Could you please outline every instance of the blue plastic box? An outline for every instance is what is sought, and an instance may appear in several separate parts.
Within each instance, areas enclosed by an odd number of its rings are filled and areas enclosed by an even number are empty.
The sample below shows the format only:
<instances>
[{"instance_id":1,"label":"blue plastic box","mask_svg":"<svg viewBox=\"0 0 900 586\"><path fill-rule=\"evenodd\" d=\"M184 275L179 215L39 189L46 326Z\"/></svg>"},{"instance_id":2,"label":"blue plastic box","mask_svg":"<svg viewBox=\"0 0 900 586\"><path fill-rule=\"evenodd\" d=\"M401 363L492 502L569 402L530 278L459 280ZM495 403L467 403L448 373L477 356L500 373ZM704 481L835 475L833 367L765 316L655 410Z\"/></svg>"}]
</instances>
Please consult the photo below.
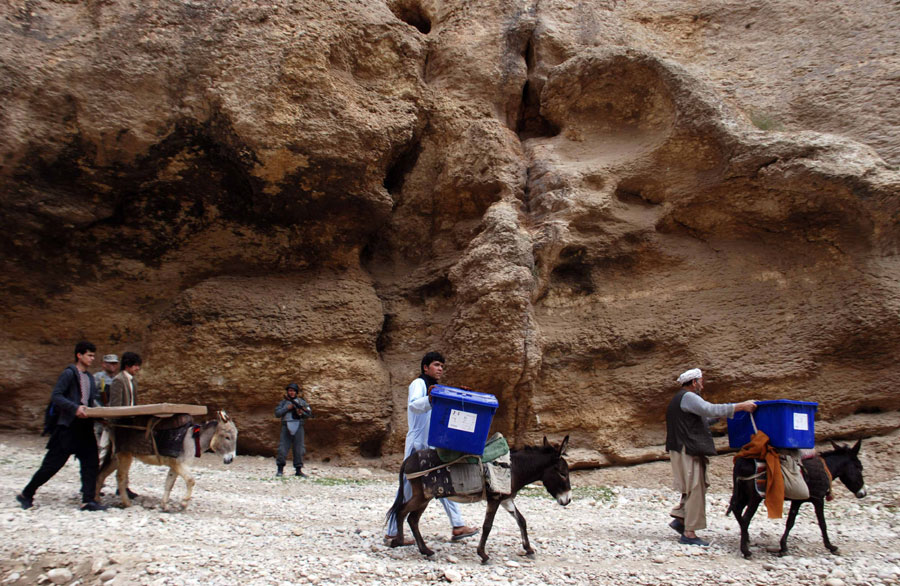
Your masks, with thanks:
<instances>
[{"instance_id":1,"label":"blue plastic box","mask_svg":"<svg viewBox=\"0 0 900 586\"><path fill-rule=\"evenodd\" d=\"M813 448L815 444L814 421L818 403L787 400L757 401L757 409L753 414L757 428L769 436L771 446L778 448ZM729 447L738 449L750 441L754 431L749 412L738 412L728 423Z\"/></svg>"},{"instance_id":2,"label":"blue plastic box","mask_svg":"<svg viewBox=\"0 0 900 586\"><path fill-rule=\"evenodd\" d=\"M435 385L431 392L432 404L428 442L430 446L454 450L469 454L482 455L494 414L499 405L494 395L440 385Z\"/></svg>"}]
</instances>

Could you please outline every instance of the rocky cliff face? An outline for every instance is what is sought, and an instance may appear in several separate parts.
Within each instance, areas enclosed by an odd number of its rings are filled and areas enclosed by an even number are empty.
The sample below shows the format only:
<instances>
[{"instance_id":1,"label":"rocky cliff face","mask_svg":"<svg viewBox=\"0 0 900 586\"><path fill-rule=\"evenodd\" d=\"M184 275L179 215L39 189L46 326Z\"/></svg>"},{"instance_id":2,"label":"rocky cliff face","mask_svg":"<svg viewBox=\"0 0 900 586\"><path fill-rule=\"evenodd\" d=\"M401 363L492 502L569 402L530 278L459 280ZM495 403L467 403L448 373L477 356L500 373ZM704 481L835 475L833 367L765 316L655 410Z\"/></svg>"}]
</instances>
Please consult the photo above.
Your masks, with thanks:
<instances>
[{"instance_id":1,"label":"rocky cliff face","mask_svg":"<svg viewBox=\"0 0 900 586\"><path fill-rule=\"evenodd\" d=\"M135 350L145 356L142 401L199 403L231 411L240 426L243 451L271 454L279 428L271 414L287 381L298 381L318 416L308 426L308 446L317 456L378 457L403 450L406 389L425 350L438 349L448 358L447 382L496 394L501 404L493 425L517 443L569 434L585 462L634 461L659 452L665 407L678 372L697 365L705 370L711 401L787 398L820 402L821 430L866 434L900 425L853 413L891 413L900 408L898 219L900 197L896 6L877 1L732 3L525 1L350 0L331 2L187 1L172 3L42 1L5 3L0 24L0 178L3 311L0 351L3 426L35 430L50 387L80 338L93 340L101 353Z\"/></svg>"}]
</instances>

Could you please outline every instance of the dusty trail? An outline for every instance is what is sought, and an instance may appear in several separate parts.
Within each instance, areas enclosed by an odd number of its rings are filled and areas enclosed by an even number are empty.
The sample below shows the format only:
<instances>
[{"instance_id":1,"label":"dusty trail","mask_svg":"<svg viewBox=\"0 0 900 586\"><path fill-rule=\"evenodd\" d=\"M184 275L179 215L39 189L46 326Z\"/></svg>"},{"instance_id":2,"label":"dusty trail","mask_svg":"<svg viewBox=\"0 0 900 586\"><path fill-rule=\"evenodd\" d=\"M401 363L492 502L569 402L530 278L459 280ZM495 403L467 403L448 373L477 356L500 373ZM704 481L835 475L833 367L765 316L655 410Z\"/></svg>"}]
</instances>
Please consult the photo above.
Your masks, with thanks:
<instances>
[{"instance_id":1,"label":"dusty trail","mask_svg":"<svg viewBox=\"0 0 900 586\"><path fill-rule=\"evenodd\" d=\"M896 436L864 441L863 456L870 496L859 501L842 487L826 509L832 539L842 549L841 557L826 554L810 509L802 512L791 537L792 556L777 558L764 551L780 537L782 523L758 514L753 526L755 558L746 561L739 556L737 523L723 515L728 499L729 456L720 456L712 462L713 487L708 506L710 548L681 547L665 522L676 497L668 487L668 462L573 473L574 501L565 509L555 504L539 486L529 490L516 501L526 517L537 555L533 561L519 556L519 536L513 519L498 514L487 548L493 564L480 565L473 542L450 544L447 522L440 507L430 506L421 523L423 533L436 554L434 560L424 560L414 548L388 549L381 544L382 519L395 491L395 474L387 470L309 463L310 479L274 479L272 459L240 456L229 468L208 454L196 466L195 499L186 512L164 513L158 509L166 471L137 463L132 470L132 487L142 495L135 507L96 513L78 512L78 466L72 461L36 495L36 508L22 512L12 498L36 469L43 455L43 440L0 433L0 504L0 583L33 584L54 569L62 583L99 584L417 584L448 582L467 584L769 584L890 585L900 583L900 489L898 485ZM467 522L480 524L484 509L481 503L462 507ZM183 488L179 483L172 496L180 498ZM104 502L114 502L108 485Z\"/></svg>"}]
</instances>

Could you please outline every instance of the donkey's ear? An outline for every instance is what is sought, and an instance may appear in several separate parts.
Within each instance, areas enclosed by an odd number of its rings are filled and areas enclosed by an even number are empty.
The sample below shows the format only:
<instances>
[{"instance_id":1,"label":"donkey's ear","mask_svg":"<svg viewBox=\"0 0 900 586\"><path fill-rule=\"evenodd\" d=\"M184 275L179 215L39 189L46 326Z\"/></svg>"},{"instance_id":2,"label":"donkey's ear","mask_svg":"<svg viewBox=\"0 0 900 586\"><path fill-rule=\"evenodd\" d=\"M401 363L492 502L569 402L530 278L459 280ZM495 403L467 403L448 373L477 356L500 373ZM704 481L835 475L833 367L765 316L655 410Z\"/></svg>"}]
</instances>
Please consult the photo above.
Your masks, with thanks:
<instances>
[{"instance_id":1,"label":"donkey's ear","mask_svg":"<svg viewBox=\"0 0 900 586\"><path fill-rule=\"evenodd\" d=\"M829 440L829 441L832 446L834 450L840 450L842 446L839 446L835 441L831 440Z\"/></svg>"},{"instance_id":2,"label":"donkey's ear","mask_svg":"<svg viewBox=\"0 0 900 586\"><path fill-rule=\"evenodd\" d=\"M543 439L543 447L548 448L552 447L550 443L548 441L546 436L544 436Z\"/></svg>"},{"instance_id":3,"label":"donkey's ear","mask_svg":"<svg viewBox=\"0 0 900 586\"><path fill-rule=\"evenodd\" d=\"M852 448L851 452L853 456L857 456L860 450L861 446L861 437Z\"/></svg>"},{"instance_id":4,"label":"donkey's ear","mask_svg":"<svg viewBox=\"0 0 900 586\"><path fill-rule=\"evenodd\" d=\"M559 456L561 457L566 454L566 450L568 445L569 440L569 436L567 435L562 442L559 449Z\"/></svg>"},{"instance_id":5,"label":"donkey's ear","mask_svg":"<svg viewBox=\"0 0 900 586\"><path fill-rule=\"evenodd\" d=\"M217 412L218 419L220 419L223 423L227 423L230 419L226 412L223 410Z\"/></svg>"}]
</instances>

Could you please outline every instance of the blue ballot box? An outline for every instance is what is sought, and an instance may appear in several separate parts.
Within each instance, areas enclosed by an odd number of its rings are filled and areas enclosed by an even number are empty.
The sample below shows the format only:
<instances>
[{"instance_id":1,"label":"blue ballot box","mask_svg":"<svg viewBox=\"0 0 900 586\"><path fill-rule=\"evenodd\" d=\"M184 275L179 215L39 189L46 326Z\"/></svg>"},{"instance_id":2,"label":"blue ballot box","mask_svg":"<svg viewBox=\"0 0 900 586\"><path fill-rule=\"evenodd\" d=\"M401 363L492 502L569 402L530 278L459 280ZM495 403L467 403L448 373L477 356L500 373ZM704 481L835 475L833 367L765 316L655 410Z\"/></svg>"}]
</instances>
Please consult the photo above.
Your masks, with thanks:
<instances>
[{"instance_id":1,"label":"blue ballot box","mask_svg":"<svg viewBox=\"0 0 900 586\"><path fill-rule=\"evenodd\" d=\"M757 409L753 414L757 429L768 435L770 445L777 448L811 448L815 447L814 420L818 403L805 401L781 400L757 401ZM754 432L750 414L746 412L736 412L734 418L728 420L729 447L739 448L748 443Z\"/></svg>"},{"instance_id":2,"label":"blue ballot box","mask_svg":"<svg viewBox=\"0 0 900 586\"><path fill-rule=\"evenodd\" d=\"M442 385L435 385L431 393L432 405L428 442L430 446L454 450L465 453L479 455L483 453L493 416L499 405L496 396Z\"/></svg>"}]
</instances>

